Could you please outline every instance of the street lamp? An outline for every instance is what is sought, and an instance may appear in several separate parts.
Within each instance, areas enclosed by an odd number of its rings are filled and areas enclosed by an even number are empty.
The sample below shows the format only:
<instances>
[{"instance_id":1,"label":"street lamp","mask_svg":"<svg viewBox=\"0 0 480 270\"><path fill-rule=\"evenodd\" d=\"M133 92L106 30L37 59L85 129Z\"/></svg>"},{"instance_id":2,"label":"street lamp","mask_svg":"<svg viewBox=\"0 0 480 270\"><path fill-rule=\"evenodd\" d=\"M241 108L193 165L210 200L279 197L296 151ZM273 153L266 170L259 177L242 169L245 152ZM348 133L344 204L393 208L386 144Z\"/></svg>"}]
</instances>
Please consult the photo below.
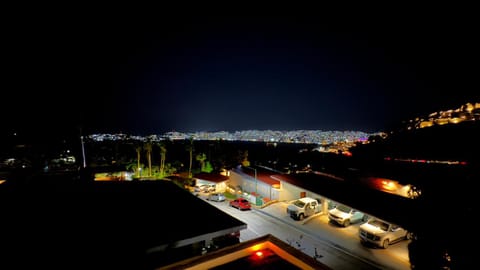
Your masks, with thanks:
<instances>
[{"instance_id":1,"label":"street lamp","mask_svg":"<svg viewBox=\"0 0 480 270\"><path fill-rule=\"evenodd\" d=\"M86 162L85 151L84 142L83 135L80 136L81 142L82 157L83 163L83 168L86 168Z\"/></svg>"}]
</instances>

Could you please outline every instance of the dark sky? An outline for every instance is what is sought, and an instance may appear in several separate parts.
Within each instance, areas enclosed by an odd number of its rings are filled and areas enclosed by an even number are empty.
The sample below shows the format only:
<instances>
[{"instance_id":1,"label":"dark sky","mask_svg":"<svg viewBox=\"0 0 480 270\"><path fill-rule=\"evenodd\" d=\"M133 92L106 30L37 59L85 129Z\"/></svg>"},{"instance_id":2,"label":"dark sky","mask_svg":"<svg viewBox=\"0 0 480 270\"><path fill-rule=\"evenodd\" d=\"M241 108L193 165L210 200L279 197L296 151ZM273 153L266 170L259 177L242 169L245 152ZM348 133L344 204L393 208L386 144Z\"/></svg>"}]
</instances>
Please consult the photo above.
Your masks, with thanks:
<instances>
[{"instance_id":1,"label":"dark sky","mask_svg":"<svg viewBox=\"0 0 480 270\"><path fill-rule=\"evenodd\" d=\"M366 12L330 10L266 12L221 12L217 10L189 12L179 9L158 8L147 12L94 12L90 9L79 11L20 12L5 23L4 44L4 77L1 96L4 125L50 130L82 126L88 132L124 132L142 135L163 133L174 130L183 132L256 129L293 130L297 129L383 131L403 120L442 109L455 108L467 102L480 101L477 81L478 65L478 18L468 9L446 7L441 9L404 10L392 9Z\"/></svg>"}]
</instances>

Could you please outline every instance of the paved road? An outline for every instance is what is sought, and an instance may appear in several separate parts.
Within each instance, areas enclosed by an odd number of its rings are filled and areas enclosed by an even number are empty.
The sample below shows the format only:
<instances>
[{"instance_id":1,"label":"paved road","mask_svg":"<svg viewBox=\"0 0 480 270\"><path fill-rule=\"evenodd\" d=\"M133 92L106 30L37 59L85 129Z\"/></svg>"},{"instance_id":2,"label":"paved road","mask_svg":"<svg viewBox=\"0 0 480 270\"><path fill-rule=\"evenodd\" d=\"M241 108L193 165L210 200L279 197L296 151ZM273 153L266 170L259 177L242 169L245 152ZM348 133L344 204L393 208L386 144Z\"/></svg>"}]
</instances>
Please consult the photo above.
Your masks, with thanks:
<instances>
[{"instance_id":1,"label":"paved road","mask_svg":"<svg viewBox=\"0 0 480 270\"><path fill-rule=\"evenodd\" d=\"M286 214L286 202L279 202L261 209L255 208L250 211L242 211L228 206L228 201L224 202L209 202L218 208L246 223L248 228L240 232L240 240L245 241L253 239L266 234L271 234L299 249L308 255L314 256L317 247L317 253L321 256L318 260L333 269L377 269L410 270L406 246L407 241L395 244L386 250L364 247L358 239L358 224L354 224L346 228L339 227L328 222L328 218L321 214L302 221L295 221Z\"/></svg>"}]
</instances>

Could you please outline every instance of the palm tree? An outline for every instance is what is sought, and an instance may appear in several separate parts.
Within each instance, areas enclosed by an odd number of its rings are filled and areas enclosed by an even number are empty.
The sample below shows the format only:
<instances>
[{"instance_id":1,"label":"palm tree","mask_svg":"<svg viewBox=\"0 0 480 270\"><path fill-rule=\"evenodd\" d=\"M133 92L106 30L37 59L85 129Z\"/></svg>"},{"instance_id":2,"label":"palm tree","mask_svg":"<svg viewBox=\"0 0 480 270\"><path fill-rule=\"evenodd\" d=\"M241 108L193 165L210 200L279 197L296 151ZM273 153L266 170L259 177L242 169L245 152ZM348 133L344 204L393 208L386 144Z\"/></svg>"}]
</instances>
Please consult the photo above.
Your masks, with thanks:
<instances>
[{"instance_id":1,"label":"palm tree","mask_svg":"<svg viewBox=\"0 0 480 270\"><path fill-rule=\"evenodd\" d=\"M187 151L189 151L189 166L188 177L191 178L192 178L192 166L193 152L194 148L193 141L193 137L190 137L189 139L189 143L186 147Z\"/></svg>"},{"instance_id":2,"label":"palm tree","mask_svg":"<svg viewBox=\"0 0 480 270\"><path fill-rule=\"evenodd\" d=\"M152 175L152 165L151 158L152 148L152 144L149 140L148 142L146 142L144 147L146 151L147 155L148 167L148 176L151 177Z\"/></svg>"},{"instance_id":3,"label":"palm tree","mask_svg":"<svg viewBox=\"0 0 480 270\"><path fill-rule=\"evenodd\" d=\"M164 141L157 144L158 145L160 149L160 173L161 177L164 177L165 167L166 152L167 152Z\"/></svg>"},{"instance_id":4,"label":"palm tree","mask_svg":"<svg viewBox=\"0 0 480 270\"><path fill-rule=\"evenodd\" d=\"M140 160L142 148L143 147L139 144L138 144L135 149L136 149L137 157L137 168L136 173L137 177L140 177Z\"/></svg>"}]
</instances>

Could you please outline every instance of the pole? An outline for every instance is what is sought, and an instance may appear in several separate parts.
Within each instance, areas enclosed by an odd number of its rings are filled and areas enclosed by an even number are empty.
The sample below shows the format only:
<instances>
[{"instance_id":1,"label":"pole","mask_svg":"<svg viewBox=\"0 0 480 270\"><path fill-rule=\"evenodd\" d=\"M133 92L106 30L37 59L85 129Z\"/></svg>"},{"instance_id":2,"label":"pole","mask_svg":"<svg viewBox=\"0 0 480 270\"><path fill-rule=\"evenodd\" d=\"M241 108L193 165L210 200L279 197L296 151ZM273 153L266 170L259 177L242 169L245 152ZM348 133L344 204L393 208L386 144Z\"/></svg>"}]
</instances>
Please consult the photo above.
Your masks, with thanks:
<instances>
[{"instance_id":1,"label":"pole","mask_svg":"<svg viewBox=\"0 0 480 270\"><path fill-rule=\"evenodd\" d=\"M84 169L85 167L86 169L86 159L85 152L84 139L82 126L79 127L80 131L81 148L82 153L83 165L82 163Z\"/></svg>"},{"instance_id":2,"label":"pole","mask_svg":"<svg viewBox=\"0 0 480 270\"><path fill-rule=\"evenodd\" d=\"M254 167L255 175L255 191L256 195L258 195L257 184L257 171Z\"/></svg>"}]
</instances>

